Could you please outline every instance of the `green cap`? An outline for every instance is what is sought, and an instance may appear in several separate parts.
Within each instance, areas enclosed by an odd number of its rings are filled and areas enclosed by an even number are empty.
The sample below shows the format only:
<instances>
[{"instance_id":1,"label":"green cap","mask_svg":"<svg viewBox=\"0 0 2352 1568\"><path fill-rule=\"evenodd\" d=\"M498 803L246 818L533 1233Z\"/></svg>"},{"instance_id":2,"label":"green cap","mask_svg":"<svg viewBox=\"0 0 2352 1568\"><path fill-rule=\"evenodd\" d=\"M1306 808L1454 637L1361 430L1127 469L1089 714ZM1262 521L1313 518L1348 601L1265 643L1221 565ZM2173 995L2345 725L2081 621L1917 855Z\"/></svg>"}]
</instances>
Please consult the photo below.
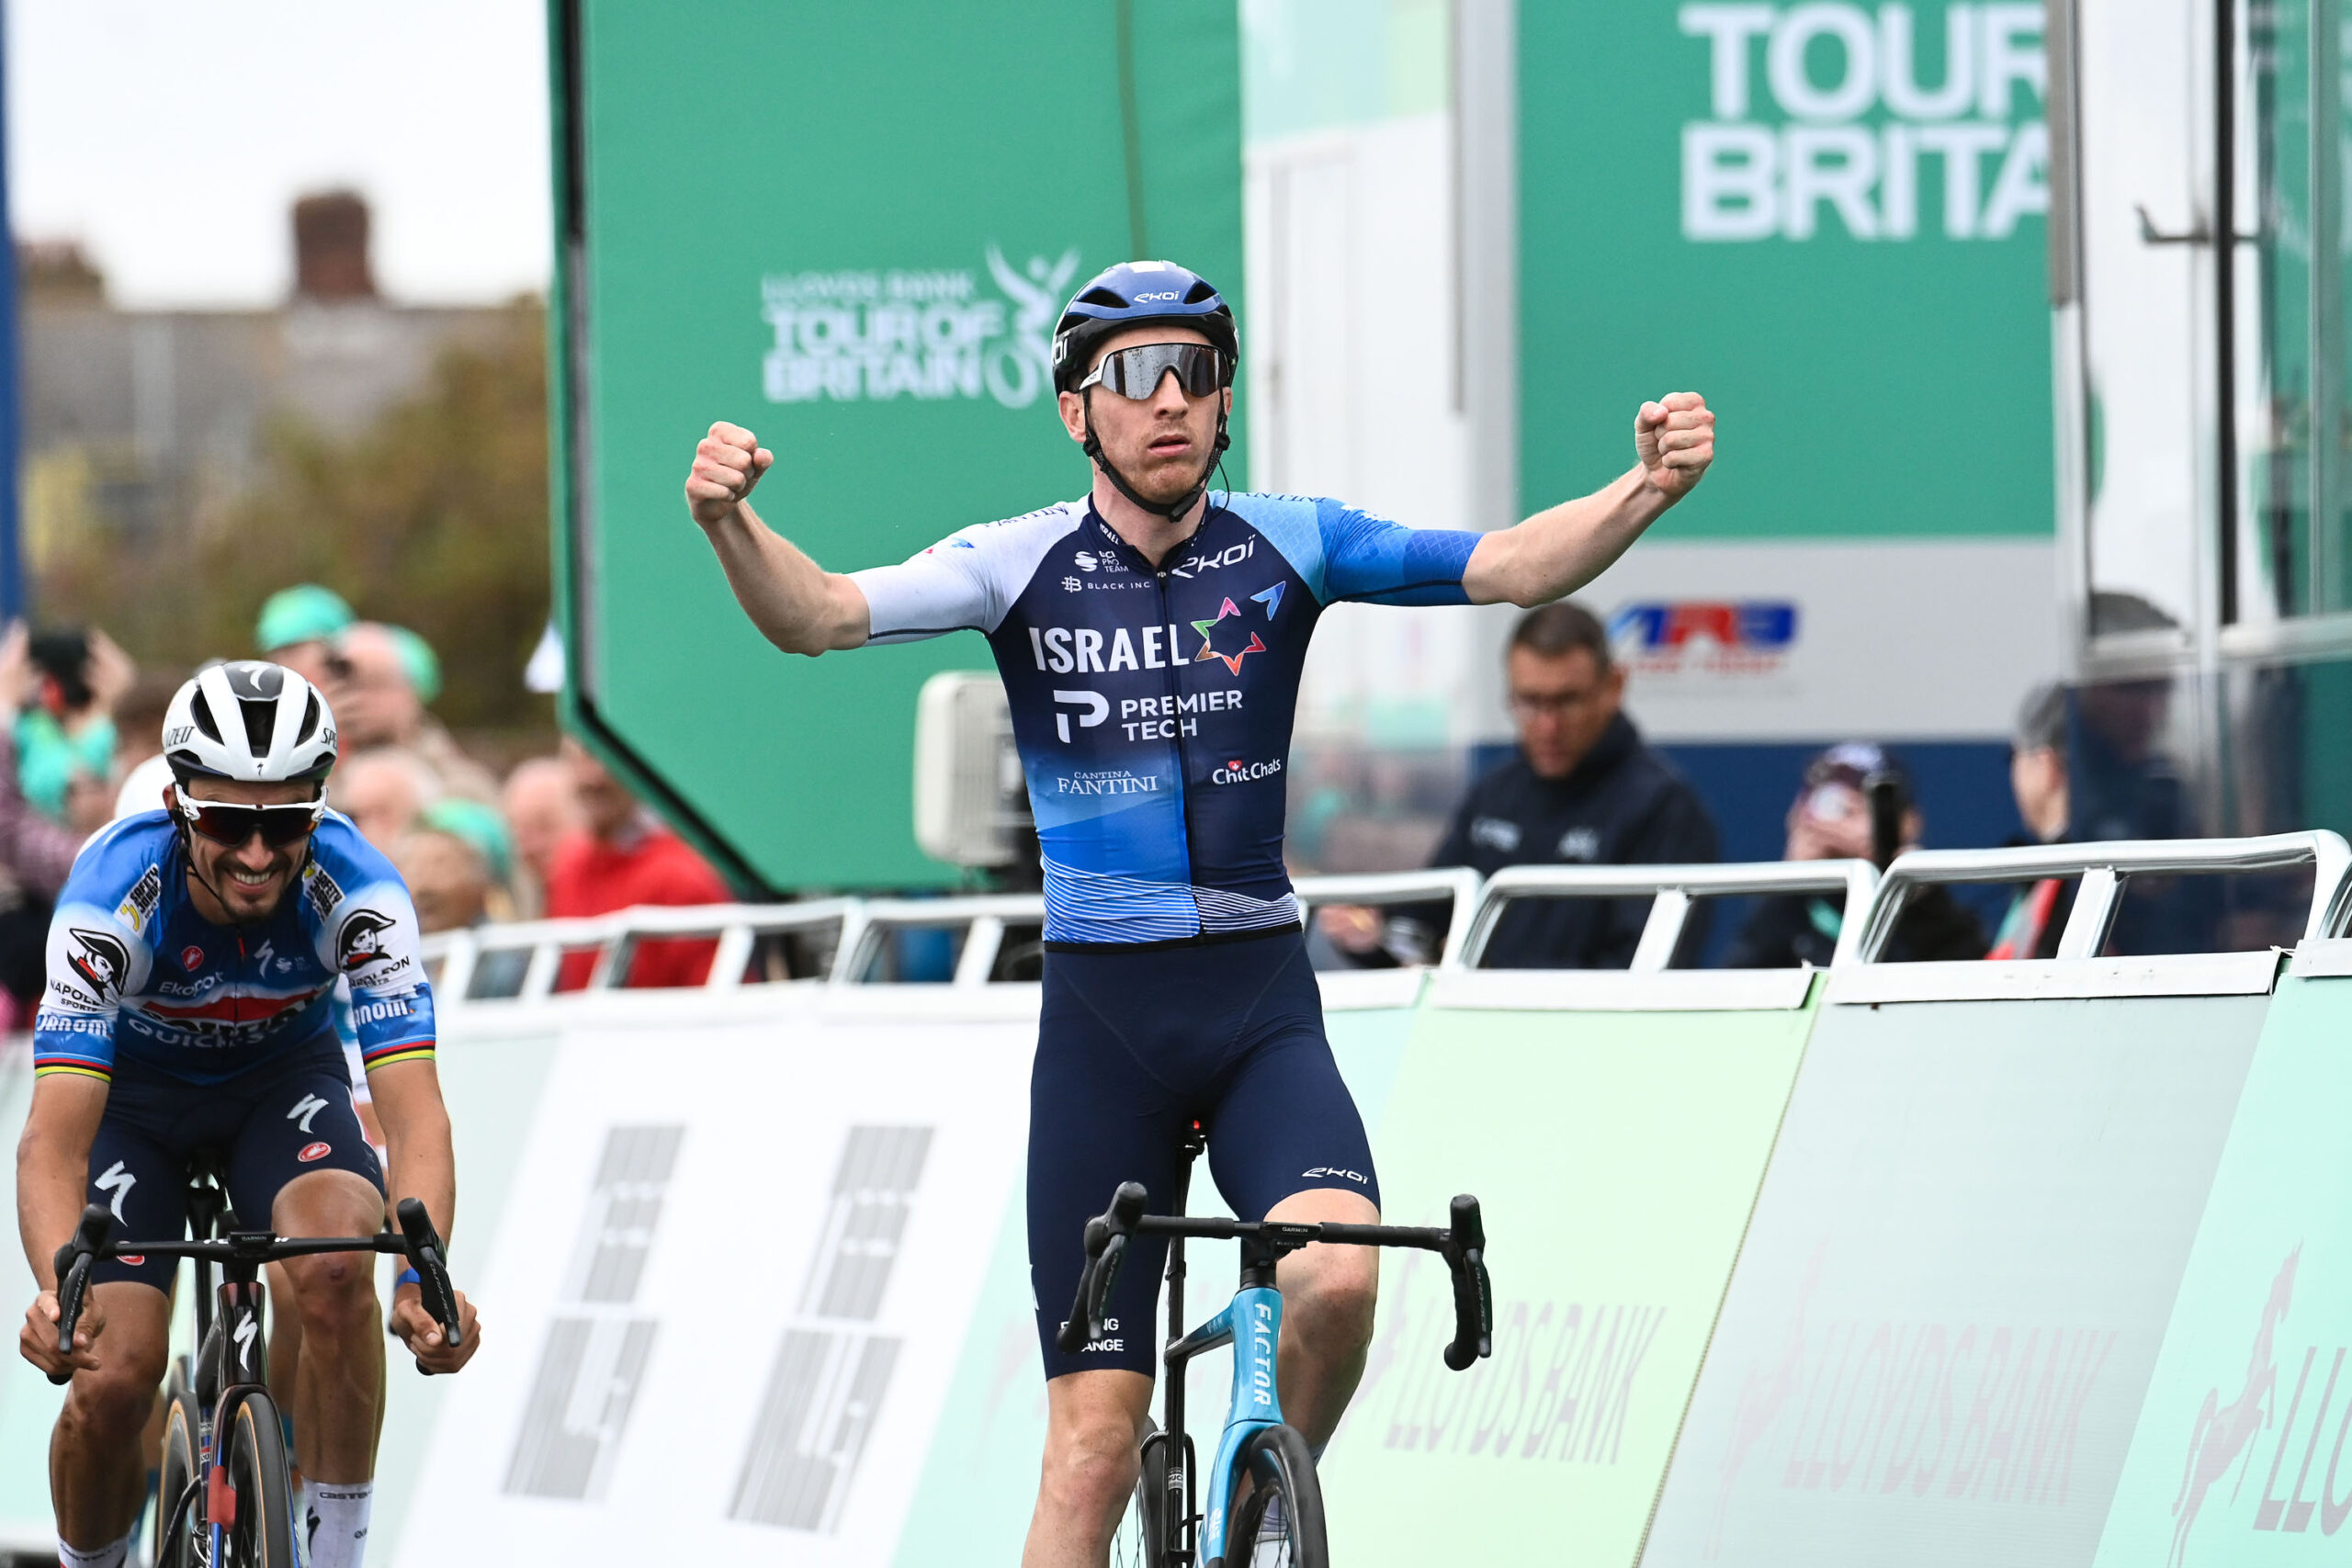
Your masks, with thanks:
<instances>
[{"instance_id":1,"label":"green cap","mask_svg":"<svg viewBox=\"0 0 2352 1568\"><path fill-rule=\"evenodd\" d=\"M436 699L442 689L442 677L438 659L430 645L418 634L403 626L388 626L384 628L390 636L405 672L420 702L428 705Z\"/></svg>"},{"instance_id":2,"label":"green cap","mask_svg":"<svg viewBox=\"0 0 2352 1568\"><path fill-rule=\"evenodd\" d=\"M356 623L357 616L343 598L330 589L307 582L283 590L270 596L262 607L255 628L255 645L264 655L294 645L315 640L330 640Z\"/></svg>"},{"instance_id":3,"label":"green cap","mask_svg":"<svg viewBox=\"0 0 2352 1568\"><path fill-rule=\"evenodd\" d=\"M480 855L494 881L503 884L510 879L513 869L513 845L508 828L497 810L482 803L463 797L446 797L423 809L418 820L424 828L449 834L466 843Z\"/></svg>"}]
</instances>

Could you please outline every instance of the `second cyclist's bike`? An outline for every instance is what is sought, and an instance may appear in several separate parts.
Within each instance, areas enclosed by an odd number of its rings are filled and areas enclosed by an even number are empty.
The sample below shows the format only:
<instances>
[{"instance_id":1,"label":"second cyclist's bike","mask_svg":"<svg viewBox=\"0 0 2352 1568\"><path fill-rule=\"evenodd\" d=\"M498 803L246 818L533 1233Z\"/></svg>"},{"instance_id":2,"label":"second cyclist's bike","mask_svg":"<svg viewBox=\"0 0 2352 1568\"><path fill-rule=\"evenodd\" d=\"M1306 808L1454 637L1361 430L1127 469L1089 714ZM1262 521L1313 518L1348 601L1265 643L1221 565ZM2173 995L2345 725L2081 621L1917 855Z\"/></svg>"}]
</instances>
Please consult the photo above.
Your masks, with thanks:
<instances>
[{"instance_id":1,"label":"second cyclist's bike","mask_svg":"<svg viewBox=\"0 0 2352 1568\"><path fill-rule=\"evenodd\" d=\"M156 1568L301 1568L284 1427L267 1385L265 1264L293 1257L336 1252L401 1253L418 1276L423 1303L453 1347L461 1343L455 1292L447 1270L443 1245L421 1202L410 1198L397 1205L401 1233L362 1237L280 1237L270 1232L238 1229L214 1173L200 1168L190 1176L191 1240L109 1241L114 1216L103 1204L86 1207L75 1234L56 1254L59 1352L70 1356L93 1265L99 1257L193 1258L196 1269L194 1349L175 1359L170 1371L153 1561ZM216 1292L212 1276L216 1264L223 1274Z\"/></svg>"},{"instance_id":2,"label":"second cyclist's bike","mask_svg":"<svg viewBox=\"0 0 2352 1568\"><path fill-rule=\"evenodd\" d=\"M1169 1236L1162 1421L1141 1440L1141 1472L1134 1506L1114 1544L1114 1562L1130 1568L1328 1568L1324 1511L1313 1457L1303 1435L1283 1421L1277 1392L1277 1352L1283 1312L1275 1269L1282 1257L1315 1243L1420 1248L1443 1256L1451 1273L1456 1325L1443 1360L1457 1372L1491 1354L1492 1308L1479 1204L1475 1196L1456 1196L1446 1229L1340 1224L1250 1223L1182 1215L1192 1164L1204 1146L1197 1131L1186 1144L1170 1215L1147 1215L1148 1190L1133 1181L1119 1187L1107 1212L1086 1223L1086 1262L1070 1317L1060 1325L1057 1344L1074 1354L1106 1334L1105 1308L1128 1238L1140 1234ZM1192 1358L1230 1343L1233 1348L1231 1401L1203 1500L1195 1495L1196 1458L1185 1424L1185 1370ZM1184 1240L1189 1237L1240 1241L1239 1286L1227 1306L1187 1334L1183 1326Z\"/></svg>"}]
</instances>

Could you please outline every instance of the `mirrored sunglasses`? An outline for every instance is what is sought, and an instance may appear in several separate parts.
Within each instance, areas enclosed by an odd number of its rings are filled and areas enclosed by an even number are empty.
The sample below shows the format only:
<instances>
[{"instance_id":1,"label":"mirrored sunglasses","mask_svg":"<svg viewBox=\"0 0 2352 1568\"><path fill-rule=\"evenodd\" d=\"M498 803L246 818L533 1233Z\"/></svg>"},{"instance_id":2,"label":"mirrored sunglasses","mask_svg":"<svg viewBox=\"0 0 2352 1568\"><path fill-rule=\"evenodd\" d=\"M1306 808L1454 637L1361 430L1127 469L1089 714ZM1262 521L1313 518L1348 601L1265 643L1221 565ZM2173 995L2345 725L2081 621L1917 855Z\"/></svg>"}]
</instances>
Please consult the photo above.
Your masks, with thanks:
<instances>
[{"instance_id":1,"label":"mirrored sunglasses","mask_svg":"<svg viewBox=\"0 0 2352 1568\"><path fill-rule=\"evenodd\" d=\"M1172 370L1188 398L1207 397L1227 383L1226 357L1211 345L1185 343L1137 344L1105 355L1076 389L1081 392L1097 385L1129 400L1142 400L1153 397L1162 378Z\"/></svg>"},{"instance_id":2,"label":"mirrored sunglasses","mask_svg":"<svg viewBox=\"0 0 2352 1568\"><path fill-rule=\"evenodd\" d=\"M324 800L284 805L256 806L193 800L183 795L179 798L180 814L198 833L229 847L242 847L258 832L266 844L275 848L297 843L314 830L324 810Z\"/></svg>"}]
</instances>

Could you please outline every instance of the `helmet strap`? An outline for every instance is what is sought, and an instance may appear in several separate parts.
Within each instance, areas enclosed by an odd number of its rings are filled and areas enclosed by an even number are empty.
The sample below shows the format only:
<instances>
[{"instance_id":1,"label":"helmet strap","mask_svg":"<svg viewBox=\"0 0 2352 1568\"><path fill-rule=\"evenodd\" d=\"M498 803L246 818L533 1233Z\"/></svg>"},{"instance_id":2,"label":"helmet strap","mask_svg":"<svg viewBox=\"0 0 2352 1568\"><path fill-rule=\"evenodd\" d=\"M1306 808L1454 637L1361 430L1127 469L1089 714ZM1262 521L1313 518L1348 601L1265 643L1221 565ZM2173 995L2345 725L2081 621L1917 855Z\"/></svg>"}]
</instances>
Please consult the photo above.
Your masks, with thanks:
<instances>
[{"instance_id":1,"label":"helmet strap","mask_svg":"<svg viewBox=\"0 0 2352 1568\"><path fill-rule=\"evenodd\" d=\"M1091 402L1093 388L1084 392L1085 434L1082 449L1125 499L1144 512L1173 521L1183 516L1207 491L1209 479L1218 468L1222 455L1230 446L1225 409L1220 408L1212 452L1196 484L1176 501L1163 503L1146 499L1119 471L1105 454L1091 419Z\"/></svg>"}]
</instances>

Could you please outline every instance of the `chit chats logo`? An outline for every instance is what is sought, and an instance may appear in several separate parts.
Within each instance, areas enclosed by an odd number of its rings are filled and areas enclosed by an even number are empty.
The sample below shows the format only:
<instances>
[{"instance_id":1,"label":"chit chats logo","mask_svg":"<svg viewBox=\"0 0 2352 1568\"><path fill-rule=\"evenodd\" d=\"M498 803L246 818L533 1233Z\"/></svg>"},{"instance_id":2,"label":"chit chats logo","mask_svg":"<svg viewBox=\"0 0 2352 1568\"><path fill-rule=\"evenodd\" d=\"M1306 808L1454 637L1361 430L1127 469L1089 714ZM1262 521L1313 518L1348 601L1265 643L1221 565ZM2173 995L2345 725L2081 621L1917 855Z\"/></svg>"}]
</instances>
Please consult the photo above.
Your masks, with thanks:
<instances>
[{"instance_id":1,"label":"chit chats logo","mask_svg":"<svg viewBox=\"0 0 2352 1568\"><path fill-rule=\"evenodd\" d=\"M1835 231L1859 241L1912 242L1931 229L1949 241L2005 240L2049 208L2044 10L2040 3L1885 3L1871 8L1839 0L1813 0L1788 6L1703 0L1676 9L1686 61L1705 70L1710 117L1684 124L1681 135L1681 234L1698 242L1808 241ZM1940 188L1939 210L1922 211L1922 194Z\"/></svg>"}]
</instances>

